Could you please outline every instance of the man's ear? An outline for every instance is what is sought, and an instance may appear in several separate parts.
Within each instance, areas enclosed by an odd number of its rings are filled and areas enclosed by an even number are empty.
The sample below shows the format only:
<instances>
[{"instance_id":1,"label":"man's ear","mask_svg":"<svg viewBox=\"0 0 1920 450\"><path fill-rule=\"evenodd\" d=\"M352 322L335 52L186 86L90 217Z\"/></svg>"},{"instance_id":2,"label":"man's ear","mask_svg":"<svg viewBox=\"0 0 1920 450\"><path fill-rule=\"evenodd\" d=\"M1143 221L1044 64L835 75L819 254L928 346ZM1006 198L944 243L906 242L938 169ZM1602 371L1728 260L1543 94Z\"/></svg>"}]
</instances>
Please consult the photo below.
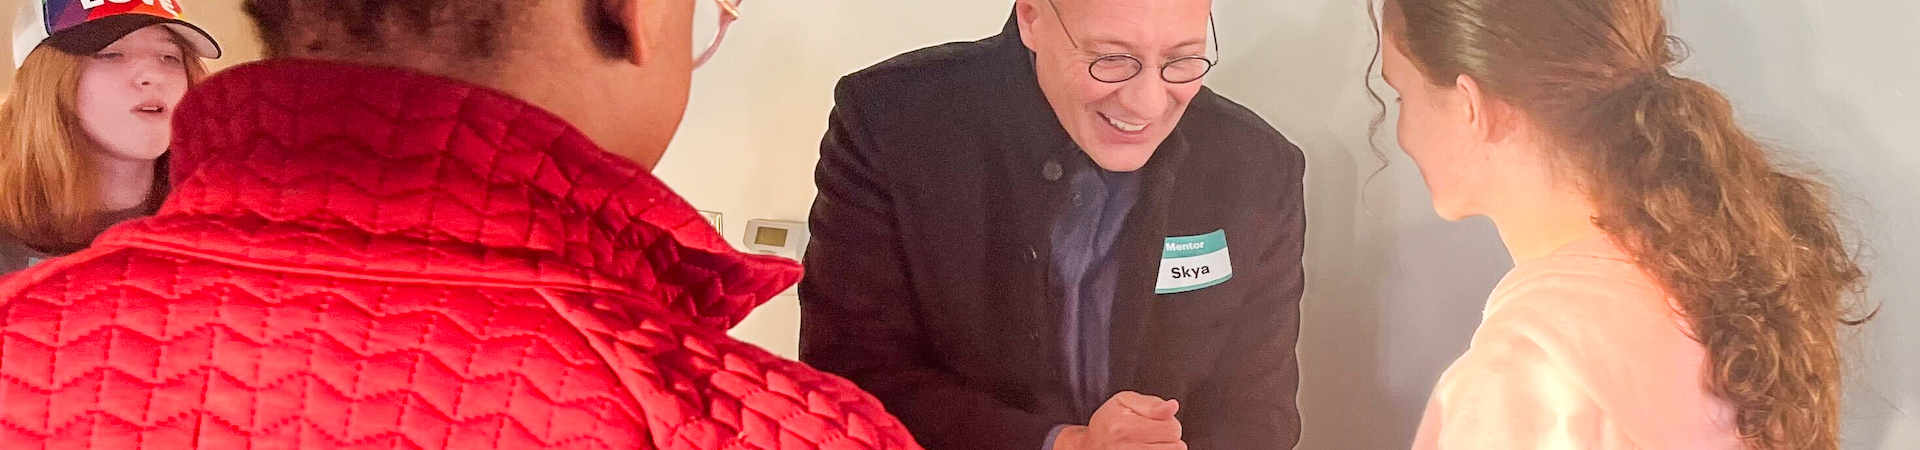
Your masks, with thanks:
<instances>
[{"instance_id":1,"label":"man's ear","mask_svg":"<svg viewBox=\"0 0 1920 450\"><path fill-rule=\"evenodd\" d=\"M651 43L647 36L648 24L643 3L647 0L597 0L604 18L618 25L624 39L628 40L629 46L632 50L628 62L642 66L646 65L651 57Z\"/></svg>"},{"instance_id":2,"label":"man's ear","mask_svg":"<svg viewBox=\"0 0 1920 450\"><path fill-rule=\"evenodd\" d=\"M1033 0L1018 0L1015 6L1016 22L1024 45L1031 51L1036 51L1033 32L1035 23L1041 12Z\"/></svg>"}]
</instances>

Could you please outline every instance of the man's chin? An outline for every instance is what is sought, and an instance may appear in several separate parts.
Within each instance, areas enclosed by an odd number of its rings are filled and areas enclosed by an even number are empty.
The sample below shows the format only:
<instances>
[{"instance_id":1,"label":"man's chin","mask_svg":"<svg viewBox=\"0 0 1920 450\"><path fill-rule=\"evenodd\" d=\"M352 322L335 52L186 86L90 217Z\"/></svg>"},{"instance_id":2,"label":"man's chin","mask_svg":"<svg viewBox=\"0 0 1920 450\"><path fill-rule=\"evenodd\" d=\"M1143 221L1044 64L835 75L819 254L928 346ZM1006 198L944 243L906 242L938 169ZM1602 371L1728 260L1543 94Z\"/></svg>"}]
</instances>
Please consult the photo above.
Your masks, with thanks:
<instances>
[{"instance_id":1,"label":"man's chin","mask_svg":"<svg viewBox=\"0 0 1920 450\"><path fill-rule=\"evenodd\" d=\"M1087 152L1096 165L1107 171L1114 172L1132 172L1140 169L1149 161L1153 153L1153 146L1145 149L1107 149L1096 151L1091 150Z\"/></svg>"}]
</instances>

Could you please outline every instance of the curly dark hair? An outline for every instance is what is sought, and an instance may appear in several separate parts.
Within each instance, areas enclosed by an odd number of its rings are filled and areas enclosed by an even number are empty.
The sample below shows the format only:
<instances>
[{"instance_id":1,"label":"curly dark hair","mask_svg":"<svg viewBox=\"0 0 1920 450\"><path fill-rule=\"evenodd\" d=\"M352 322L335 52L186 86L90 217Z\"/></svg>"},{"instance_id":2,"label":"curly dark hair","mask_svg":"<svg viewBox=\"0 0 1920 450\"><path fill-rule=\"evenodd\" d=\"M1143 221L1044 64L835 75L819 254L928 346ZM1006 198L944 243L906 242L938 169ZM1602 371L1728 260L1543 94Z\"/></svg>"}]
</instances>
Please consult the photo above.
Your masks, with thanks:
<instances>
[{"instance_id":1,"label":"curly dark hair","mask_svg":"<svg viewBox=\"0 0 1920 450\"><path fill-rule=\"evenodd\" d=\"M407 45L464 60L486 60L496 56L504 40L513 38L513 23L531 2L526 0L246 0L242 8L254 20L268 57L353 54L386 51L400 45ZM623 57L631 54L632 48L624 38L622 26L603 12L596 1L582 2L582 16L591 27L596 46L606 57Z\"/></svg>"}]
</instances>

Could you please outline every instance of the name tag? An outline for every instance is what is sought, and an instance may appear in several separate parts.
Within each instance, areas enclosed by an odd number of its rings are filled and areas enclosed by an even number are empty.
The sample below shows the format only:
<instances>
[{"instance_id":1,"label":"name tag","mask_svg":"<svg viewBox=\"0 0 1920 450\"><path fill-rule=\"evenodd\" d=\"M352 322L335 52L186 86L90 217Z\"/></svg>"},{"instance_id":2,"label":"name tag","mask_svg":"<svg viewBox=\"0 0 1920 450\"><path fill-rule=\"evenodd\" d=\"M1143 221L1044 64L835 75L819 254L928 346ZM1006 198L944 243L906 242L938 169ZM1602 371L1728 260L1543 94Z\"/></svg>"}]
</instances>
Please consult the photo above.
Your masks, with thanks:
<instances>
[{"instance_id":1,"label":"name tag","mask_svg":"<svg viewBox=\"0 0 1920 450\"><path fill-rule=\"evenodd\" d=\"M1219 230L1202 236L1166 237L1155 294L1169 294L1193 291L1217 285L1231 279L1233 271L1224 230Z\"/></svg>"}]
</instances>

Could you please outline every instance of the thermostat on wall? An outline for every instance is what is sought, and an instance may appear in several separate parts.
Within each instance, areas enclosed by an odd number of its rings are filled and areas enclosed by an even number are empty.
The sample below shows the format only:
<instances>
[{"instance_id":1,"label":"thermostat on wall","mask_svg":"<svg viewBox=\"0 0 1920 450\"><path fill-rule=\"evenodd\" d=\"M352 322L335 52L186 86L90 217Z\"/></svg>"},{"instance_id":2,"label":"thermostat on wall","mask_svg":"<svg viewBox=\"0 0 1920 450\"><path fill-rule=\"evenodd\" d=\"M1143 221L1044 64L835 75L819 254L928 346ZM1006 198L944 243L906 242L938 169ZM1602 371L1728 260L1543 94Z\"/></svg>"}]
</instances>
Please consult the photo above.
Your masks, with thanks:
<instances>
[{"instance_id":1,"label":"thermostat on wall","mask_svg":"<svg viewBox=\"0 0 1920 450\"><path fill-rule=\"evenodd\" d=\"M806 224L800 222L772 220L749 220L746 226L745 244L748 249L757 253L770 254L798 259L806 247L809 235Z\"/></svg>"}]
</instances>

